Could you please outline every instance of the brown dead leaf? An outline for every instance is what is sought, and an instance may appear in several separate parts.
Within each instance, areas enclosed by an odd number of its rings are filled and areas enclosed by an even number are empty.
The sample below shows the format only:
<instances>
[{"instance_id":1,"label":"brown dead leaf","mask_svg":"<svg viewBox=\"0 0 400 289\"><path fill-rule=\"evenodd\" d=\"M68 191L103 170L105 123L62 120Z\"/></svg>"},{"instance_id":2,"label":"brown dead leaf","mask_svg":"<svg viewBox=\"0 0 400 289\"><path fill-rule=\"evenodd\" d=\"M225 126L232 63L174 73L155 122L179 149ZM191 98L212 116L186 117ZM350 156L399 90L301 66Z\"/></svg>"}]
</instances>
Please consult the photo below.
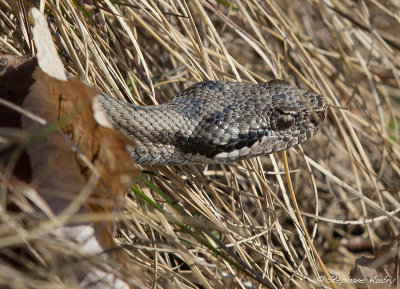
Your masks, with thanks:
<instances>
[{"instance_id":1,"label":"brown dead leaf","mask_svg":"<svg viewBox=\"0 0 400 289\"><path fill-rule=\"evenodd\" d=\"M32 153L33 160L31 160L33 170L40 173L35 179L40 178L45 179L40 186L51 187L60 187L60 185L50 185L43 182L63 182L63 189L67 183L73 192L77 192L74 184L78 178L68 175L72 171L79 172L80 176L87 180L94 174L99 174L104 182L96 188L95 196L103 198L105 194L113 204L108 210L112 210L115 205L121 204L128 185L132 184L138 172L134 167L129 155L125 149L128 139L123 135L112 129L99 125L94 118L93 104L98 91L85 85L77 78L65 82L53 79L37 69L34 74L35 82L28 97L24 102L24 108L45 119L50 123L59 125L62 134L54 137L57 141L57 147L61 147L58 141L62 142L65 147L65 156L55 155L56 160L46 158L41 155L56 145L49 142L45 148L43 144L28 148ZM24 116L23 126L36 135L46 127L36 123ZM65 140L65 135L71 139L79 153L76 158L70 146ZM46 170L51 171L52 177L50 181L43 174ZM91 205L97 207L95 200ZM71 160L76 160L75 164L71 164ZM80 166L75 169L69 166ZM107 196L109 191L114 193ZM42 151L39 154L36 150ZM89 165L88 160L93 166Z\"/></svg>"},{"instance_id":2,"label":"brown dead leaf","mask_svg":"<svg viewBox=\"0 0 400 289\"><path fill-rule=\"evenodd\" d=\"M15 174L37 191L37 195L30 193L30 200L50 218L60 223L69 220L75 213L110 213L117 207L123 204L126 190L134 181L138 173L125 147L128 142L126 137L111 128L100 125L93 116L102 112L97 111L96 99L97 91L83 83L77 78L65 82L53 78L42 72L35 60L18 58L4 55L0 57L0 63L7 64L0 78L0 95L2 100L10 102L15 108L0 102L0 126L12 127L23 135L15 145L21 145L21 140L26 142L26 150L16 165ZM56 232L63 238L80 243L85 248L84 253L97 254L115 246L112 238L113 222L100 225L95 222L81 222L83 223L58 227ZM11 143L0 151L2 169L6 168L16 147ZM88 271L82 282L94 282L99 273L97 270L95 274ZM117 264L123 265L124 257L118 253ZM51 259L58 258L56 252L44 254ZM107 274L100 277L108 280L115 279L114 275ZM38 122L41 117L46 123ZM82 233L88 237L81 239ZM82 272L78 270L78 275L82 276ZM31 118L32 113L37 118ZM23 174L19 169L24 168ZM135 271L140 272L136 267Z\"/></svg>"},{"instance_id":3,"label":"brown dead leaf","mask_svg":"<svg viewBox=\"0 0 400 289\"><path fill-rule=\"evenodd\" d=\"M355 284L357 288L366 288L370 289L377 288L381 289L386 288L397 288L400 284L399 280L400 276L399 264L400 256L400 237L398 236L396 240L392 244L383 245L377 252L374 258L360 257L362 258L357 259L355 265L350 274L350 277L356 279L366 281L363 283L359 283Z\"/></svg>"}]
</instances>

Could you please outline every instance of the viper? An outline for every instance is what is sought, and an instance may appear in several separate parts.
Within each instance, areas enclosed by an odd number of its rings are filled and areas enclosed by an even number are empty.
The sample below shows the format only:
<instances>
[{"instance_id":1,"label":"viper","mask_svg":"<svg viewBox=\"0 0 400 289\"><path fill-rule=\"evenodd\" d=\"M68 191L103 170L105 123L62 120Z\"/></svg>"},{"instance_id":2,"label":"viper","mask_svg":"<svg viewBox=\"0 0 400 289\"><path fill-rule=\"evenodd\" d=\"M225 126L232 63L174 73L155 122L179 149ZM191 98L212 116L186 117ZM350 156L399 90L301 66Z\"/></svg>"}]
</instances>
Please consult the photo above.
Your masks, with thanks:
<instances>
[{"instance_id":1,"label":"viper","mask_svg":"<svg viewBox=\"0 0 400 289\"><path fill-rule=\"evenodd\" d=\"M211 81L207 80L194 85L181 92L164 104L149 106L139 106L118 100L104 93L98 95L101 106L114 127L126 134L132 142L128 149L135 163L150 165L163 164L224 163L251 158L263 154L267 154L284 150L306 141L316 133L325 117L327 108L324 98L317 93L292 86L284 80L273 80L260 84L252 84L240 82Z\"/></svg>"}]
</instances>

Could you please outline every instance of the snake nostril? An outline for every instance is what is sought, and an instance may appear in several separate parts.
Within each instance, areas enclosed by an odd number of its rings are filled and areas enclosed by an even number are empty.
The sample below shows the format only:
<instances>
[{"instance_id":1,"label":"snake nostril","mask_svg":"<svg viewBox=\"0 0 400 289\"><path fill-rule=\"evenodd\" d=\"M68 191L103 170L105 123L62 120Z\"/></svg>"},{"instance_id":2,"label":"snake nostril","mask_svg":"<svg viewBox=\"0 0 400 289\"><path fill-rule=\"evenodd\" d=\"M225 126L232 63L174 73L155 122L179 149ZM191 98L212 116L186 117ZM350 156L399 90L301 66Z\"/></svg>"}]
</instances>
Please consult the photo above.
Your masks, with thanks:
<instances>
[{"instance_id":1,"label":"snake nostril","mask_svg":"<svg viewBox=\"0 0 400 289\"><path fill-rule=\"evenodd\" d=\"M325 107L323 110L323 111L318 112L319 118L320 116L321 121L324 121L325 120L327 115L327 111Z\"/></svg>"},{"instance_id":2,"label":"snake nostril","mask_svg":"<svg viewBox=\"0 0 400 289\"><path fill-rule=\"evenodd\" d=\"M310 114L310 119L311 123L315 126L319 126L319 124L325 120L326 115L326 111L325 109L321 111L315 111L315 112Z\"/></svg>"}]
</instances>

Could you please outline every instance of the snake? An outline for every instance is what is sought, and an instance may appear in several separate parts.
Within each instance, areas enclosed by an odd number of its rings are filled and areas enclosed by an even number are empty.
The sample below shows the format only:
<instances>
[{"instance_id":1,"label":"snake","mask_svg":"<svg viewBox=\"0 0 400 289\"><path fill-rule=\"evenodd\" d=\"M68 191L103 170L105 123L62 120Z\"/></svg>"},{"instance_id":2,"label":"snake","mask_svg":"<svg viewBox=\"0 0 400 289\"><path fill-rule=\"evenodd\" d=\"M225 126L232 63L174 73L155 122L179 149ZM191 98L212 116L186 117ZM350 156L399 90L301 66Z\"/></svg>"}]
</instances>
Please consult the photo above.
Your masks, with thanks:
<instances>
[{"instance_id":1,"label":"snake","mask_svg":"<svg viewBox=\"0 0 400 289\"><path fill-rule=\"evenodd\" d=\"M227 163L247 159L264 154L282 151L306 141L316 133L326 116L327 105L323 97L313 91L295 87L285 80L275 79L264 83L256 84L240 82L214 81L208 80L195 84L179 93L167 102L159 105L141 106L122 101L103 93L98 94L98 100L108 119L116 129L125 134L131 141L127 148L132 158L136 163L146 165L171 165L213 163Z\"/></svg>"}]
</instances>

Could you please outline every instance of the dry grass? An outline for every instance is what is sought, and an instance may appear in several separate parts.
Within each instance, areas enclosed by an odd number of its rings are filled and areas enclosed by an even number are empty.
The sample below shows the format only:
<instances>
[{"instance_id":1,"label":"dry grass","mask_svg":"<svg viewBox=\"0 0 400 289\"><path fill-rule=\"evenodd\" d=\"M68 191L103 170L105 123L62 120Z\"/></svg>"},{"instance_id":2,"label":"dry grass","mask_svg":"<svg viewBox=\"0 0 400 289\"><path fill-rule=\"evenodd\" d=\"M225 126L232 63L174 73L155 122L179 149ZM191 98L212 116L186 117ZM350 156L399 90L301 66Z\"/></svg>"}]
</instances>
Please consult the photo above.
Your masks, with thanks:
<instances>
[{"instance_id":1,"label":"dry grass","mask_svg":"<svg viewBox=\"0 0 400 289\"><path fill-rule=\"evenodd\" d=\"M269 280L278 288L319 287L316 282L326 269L329 274L347 278L357 256L373 254L377 248L399 233L400 183L399 114L400 88L400 22L398 1L303 0L299 1L201 1L159 1L81 2L61 0L35 2L48 17L55 42L67 70L76 74L89 83L118 98L144 105L162 103L184 88L204 79L235 80L250 82L260 82L275 78L284 78L297 85L320 92L331 106L326 120L320 132L303 146L288 150L287 155L273 154L229 165L162 167L144 167L142 178L129 194L123 213L117 224L116 238L135 264L139 264L145 273L142 277L149 288L262 288L262 280ZM34 55L27 14L32 2L2 0L0 16L0 50L18 55ZM19 271L8 264L2 264L18 279L29 278L32 286L51 287L55 279L60 284L57 272L38 273L36 277ZM7 236L7 218L12 221L14 216L3 211L1 236ZM323 284L328 287L353 288L351 284ZM136 274L125 270L123 279ZM3 252L11 252L8 246L1 246ZM305 232L299 218L300 214L304 222Z\"/></svg>"}]
</instances>

